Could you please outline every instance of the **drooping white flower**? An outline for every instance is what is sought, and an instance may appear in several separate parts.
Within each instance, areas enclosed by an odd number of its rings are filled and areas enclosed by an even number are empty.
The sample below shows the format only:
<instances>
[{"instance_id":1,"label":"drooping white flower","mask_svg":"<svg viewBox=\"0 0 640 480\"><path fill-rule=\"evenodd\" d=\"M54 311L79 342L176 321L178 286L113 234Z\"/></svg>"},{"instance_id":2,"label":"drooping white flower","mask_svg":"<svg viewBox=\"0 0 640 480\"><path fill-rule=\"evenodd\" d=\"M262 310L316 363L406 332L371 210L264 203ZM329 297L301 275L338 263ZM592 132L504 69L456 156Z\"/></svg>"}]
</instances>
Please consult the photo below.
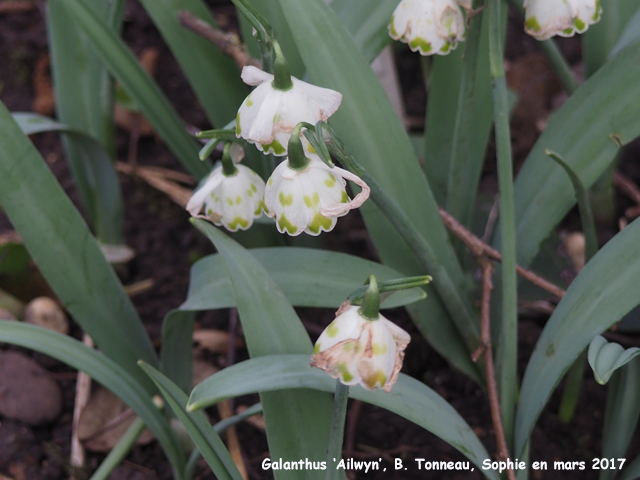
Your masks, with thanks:
<instances>
[{"instance_id":1,"label":"drooping white flower","mask_svg":"<svg viewBox=\"0 0 640 480\"><path fill-rule=\"evenodd\" d=\"M602 13L599 0L524 0L525 18L525 32L539 40L544 40L556 35L567 37L573 36L576 32L581 33L587 30L588 26L599 21Z\"/></svg>"},{"instance_id":2,"label":"drooping white flower","mask_svg":"<svg viewBox=\"0 0 640 480\"><path fill-rule=\"evenodd\" d=\"M280 90L272 87L274 76L251 66L244 66L241 77L246 84L258 86L245 100L239 109L236 119L236 136L255 144L257 148L267 154L271 153L277 156L287 155L287 145L294 127L300 122L316 123L321 120L325 121L338 109L343 96L336 91L311 85L291 76L293 86L288 90Z\"/></svg>"},{"instance_id":3,"label":"drooping white flower","mask_svg":"<svg viewBox=\"0 0 640 480\"><path fill-rule=\"evenodd\" d=\"M291 168L288 159L278 165L267 182L264 195L266 214L271 217L275 217L278 232L296 236L304 232L317 237L322 231L328 232L333 229L339 217L346 215L349 210L360 207L368 197L370 189L359 177L341 168L328 166L315 154L306 152L309 163L302 171ZM346 194L346 179L351 180L363 189L352 201Z\"/></svg>"},{"instance_id":4,"label":"drooping white flower","mask_svg":"<svg viewBox=\"0 0 640 480\"><path fill-rule=\"evenodd\" d=\"M457 42L465 39L465 20L459 5L455 0L402 0L396 8L391 18L389 26L389 34L395 40L399 40L408 44L412 51L418 51L423 55L446 55L457 47ZM461 3L466 7L469 1Z\"/></svg>"},{"instance_id":5,"label":"drooping white flower","mask_svg":"<svg viewBox=\"0 0 640 480\"><path fill-rule=\"evenodd\" d=\"M259 217L264 209L263 199L265 184L258 174L249 168L243 165L236 164L234 173L226 175L222 165L215 168L211 173L204 184L193 194L186 207L192 216L209 220L218 226L222 225L227 229L234 232L239 229L246 230L251 226L255 218ZM200 213L204 206L204 216ZM237 160L237 154L233 157Z\"/></svg>"},{"instance_id":6,"label":"drooping white flower","mask_svg":"<svg viewBox=\"0 0 640 480\"><path fill-rule=\"evenodd\" d=\"M311 365L326 371L331 376L339 379L345 385L360 385L367 389L383 388L388 393L397 379L404 357L404 351L410 340L408 333L381 315L375 320L368 319L361 314L358 305L339 309L336 319L322 332L315 345Z\"/></svg>"}]
</instances>

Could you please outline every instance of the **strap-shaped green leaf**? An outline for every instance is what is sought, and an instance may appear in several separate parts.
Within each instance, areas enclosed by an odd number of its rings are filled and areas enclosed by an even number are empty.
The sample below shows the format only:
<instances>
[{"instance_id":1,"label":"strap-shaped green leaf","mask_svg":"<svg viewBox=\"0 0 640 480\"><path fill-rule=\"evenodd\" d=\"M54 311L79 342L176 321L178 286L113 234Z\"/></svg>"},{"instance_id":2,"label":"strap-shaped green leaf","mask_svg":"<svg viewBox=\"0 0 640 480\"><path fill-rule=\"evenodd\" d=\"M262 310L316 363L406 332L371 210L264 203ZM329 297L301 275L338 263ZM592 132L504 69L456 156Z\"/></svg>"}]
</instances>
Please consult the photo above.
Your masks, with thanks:
<instances>
[{"instance_id":1,"label":"strap-shaped green leaf","mask_svg":"<svg viewBox=\"0 0 640 480\"><path fill-rule=\"evenodd\" d=\"M202 220L195 220L194 224L212 241L224 259L232 284L233 292L248 349L252 358L268 355L298 353L311 355L313 345L293 308L263 266L248 252L214 226ZM312 461L323 461L328 442L332 403L330 395L307 391L283 391L260 394L265 413L271 458L308 459ZM298 476L295 471L275 471L276 478L296 480ZM320 479L324 477L321 471L305 471L306 479Z\"/></svg>"},{"instance_id":2,"label":"strap-shaped green leaf","mask_svg":"<svg viewBox=\"0 0 640 480\"><path fill-rule=\"evenodd\" d=\"M272 355L239 363L223 370L205 380L194 389L190 396L188 409L193 410L206 407L227 398L254 392L296 388L300 389L311 388L328 392L335 392L335 380L321 370L309 366L310 355ZM483 461L490 457L469 426L450 404L424 384L401 373L389 393L380 390L370 391L358 386L352 386L349 390L350 397L387 409L419 425L447 442L466 456L480 469ZM489 470L482 470L487 478L498 479L497 471Z\"/></svg>"},{"instance_id":3,"label":"strap-shaped green leaf","mask_svg":"<svg viewBox=\"0 0 640 480\"><path fill-rule=\"evenodd\" d=\"M640 39L640 6L629 20L625 28L619 37L618 41L609 54L609 60L625 48Z\"/></svg>"},{"instance_id":4,"label":"strap-shaped green leaf","mask_svg":"<svg viewBox=\"0 0 640 480\"><path fill-rule=\"evenodd\" d=\"M72 338L38 326L12 321L0 321L0 342L17 345L43 353L85 373L110 390L121 399L142 418L161 444L171 462L176 479L181 479L185 461L181 448L166 419L152 402L152 398L137 379L110 358Z\"/></svg>"},{"instance_id":5,"label":"strap-shaped green leaf","mask_svg":"<svg viewBox=\"0 0 640 480\"><path fill-rule=\"evenodd\" d=\"M211 468L217 479L222 480L241 480L242 477L226 447L203 412L187 413L185 410L188 398L182 390L164 375L144 362L139 362L140 367L154 382L161 392L175 414L187 431L200 452Z\"/></svg>"},{"instance_id":6,"label":"strap-shaped green leaf","mask_svg":"<svg viewBox=\"0 0 640 480\"><path fill-rule=\"evenodd\" d=\"M351 292L362 286L363 282L372 274L381 282L404 277L399 272L380 264L347 254L299 247L276 247L248 250L263 266L283 292L290 303L295 306L338 308ZM184 310L202 310L224 308L235 306L232 290L231 280L227 277L223 258L218 255L211 255L200 260L192 266L188 298L180 308ZM420 287L396 292L383 301L381 308L396 308L425 298L426 294Z\"/></svg>"},{"instance_id":7,"label":"strap-shaped green leaf","mask_svg":"<svg viewBox=\"0 0 640 480\"><path fill-rule=\"evenodd\" d=\"M124 368L152 393L156 388L135 364L141 358L151 364L157 364L157 357L140 319L113 270L106 260L83 220L50 171L42 158L4 106L0 105L0 202L46 280L85 331L92 337L103 352Z\"/></svg>"},{"instance_id":8,"label":"strap-shaped green leaf","mask_svg":"<svg viewBox=\"0 0 640 480\"><path fill-rule=\"evenodd\" d=\"M588 351L588 361L594 373L596 381L602 385L606 384L614 372L626 364L640 354L640 348L636 347L625 349L620 345L613 342L609 343L604 337L598 335L591 341Z\"/></svg>"},{"instance_id":9,"label":"strap-shaped green leaf","mask_svg":"<svg viewBox=\"0 0 640 480\"><path fill-rule=\"evenodd\" d=\"M209 166L198 159L198 149L195 142L187 133L178 115L155 82L143 69L133 54L126 46L121 39L91 12L81 0L54 0L62 3L70 15L95 48L96 52L112 74L128 92L157 132L164 140L170 149L187 170L198 178L205 176L209 171Z\"/></svg>"},{"instance_id":10,"label":"strap-shaped green leaf","mask_svg":"<svg viewBox=\"0 0 640 480\"><path fill-rule=\"evenodd\" d=\"M594 337L616 322L636 305L640 296L640 220L636 220L616 236L597 253L574 280L546 325L537 343L524 375L516 419L514 456L520 457L536 420L554 388L575 359L589 344Z\"/></svg>"},{"instance_id":11,"label":"strap-shaped green leaf","mask_svg":"<svg viewBox=\"0 0 640 480\"><path fill-rule=\"evenodd\" d=\"M640 455L632 461L622 475L621 474L620 480L634 480L640 478Z\"/></svg>"},{"instance_id":12,"label":"strap-shaped green leaf","mask_svg":"<svg viewBox=\"0 0 640 480\"><path fill-rule=\"evenodd\" d=\"M161 372L180 388L183 392L188 392L192 386L192 360L193 330L195 318L195 313L190 311L183 311L174 309L167 313L164 318L162 324L162 345L160 365L161 365Z\"/></svg>"},{"instance_id":13,"label":"strap-shaped green leaf","mask_svg":"<svg viewBox=\"0 0 640 480\"><path fill-rule=\"evenodd\" d=\"M613 159L618 150L618 145L624 145L640 135L640 79L640 40L632 47L626 48L600 69L575 92L561 109L550 120L545 131L538 140L519 173L515 185L516 227L519 265L528 266L551 231L575 203L575 198L570 181L559 165L549 162L545 150L551 150L559 154L580 178L587 189L595 182Z\"/></svg>"},{"instance_id":14,"label":"strap-shaped green leaf","mask_svg":"<svg viewBox=\"0 0 640 480\"><path fill-rule=\"evenodd\" d=\"M433 276L435 286L469 348L474 350L477 346L478 328L476 312L469 299L463 274L440 218L433 195L416 159L412 146L383 89L353 39L324 0L301 2L294 0L279 0L298 47L303 57L311 78L315 84L337 90L343 94L343 101L338 111L331 117L330 122L355 158L397 203L429 244L437 260L432 272L420 271L414 256L409 252L401 238L371 201L364 204L361 210L369 231L383 262L407 275L428 274Z\"/></svg>"},{"instance_id":15,"label":"strap-shaped green leaf","mask_svg":"<svg viewBox=\"0 0 640 480\"><path fill-rule=\"evenodd\" d=\"M199 0L142 0L141 2L166 41L202 105L211 123L215 126L221 127L236 116L237 110L247 94L247 90L241 80L237 65L210 42L194 33L189 31L180 25L178 14L185 9L215 27L215 22L207 7Z\"/></svg>"}]
</instances>

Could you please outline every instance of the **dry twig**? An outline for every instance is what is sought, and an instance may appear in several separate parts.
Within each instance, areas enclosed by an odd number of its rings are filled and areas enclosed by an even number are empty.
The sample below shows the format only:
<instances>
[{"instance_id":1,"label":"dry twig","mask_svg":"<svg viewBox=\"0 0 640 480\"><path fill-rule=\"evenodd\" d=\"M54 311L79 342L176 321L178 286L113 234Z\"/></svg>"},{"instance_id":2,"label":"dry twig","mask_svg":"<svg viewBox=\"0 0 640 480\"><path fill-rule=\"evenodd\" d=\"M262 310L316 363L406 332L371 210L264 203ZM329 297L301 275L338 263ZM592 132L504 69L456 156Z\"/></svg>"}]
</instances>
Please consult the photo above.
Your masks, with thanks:
<instances>
[{"instance_id":1,"label":"dry twig","mask_svg":"<svg viewBox=\"0 0 640 480\"><path fill-rule=\"evenodd\" d=\"M181 25L203 37L210 41L215 45L226 55L233 59L240 68L251 65L259 68L260 64L248 54L237 35L220 31L213 28L207 23L198 17L185 10L180 12L179 19Z\"/></svg>"},{"instance_id":2,"label":"dry twig","mask_svg":"<svg viewBox=\"0 0 640 480\"><path fill-rule=\"evenodd\" d=\"M617 188L637 204L636 206L628 208L625 212L625 216L631 219L640 216L640 190L631 179L628 178L618 171L614 172L614 183Z\"/></svg>"},{"instance_id":3,"label":"dry twig","mask_svg":"<svg viewBox=\"0 0 640 480\"><path fill-rule=\"evenodd\" d=\"M122 162L116 162L116 170L124 173L138 176L144 180L150 185L168 195L174 202L185 208L192 194L191 190L177 184L172 178L179 178L183 175L172 171L155 167L146 167L134 165L133 166ZM181 177L180 181L184 181Z\"/></svg>"},{"instance_id":4,"label":"dry twig","mask_svg":"<svg viewBox=\"0 0 640 480\"><path fill-rule=\"evenodd\" d=\"M479 258L485 256L490 259L501 262L502 258L501 254L490 246L485 243L468 230L446 211L440 207L438 207L443 222L450 231L464 242L474 256ZM565 295L565 291L530 271L516 264L516 270L519 275L545 290L555 296L561 298Z\"/></svg>"},{"instance_id":5,"label":"dry twig","mask_svg":"<svg viewBox=\"0 0 640 480\"><path fill-rule=\"evenodd\" d=\"M25 0L23 1L19 0L14 1L5 1L0 3L0 14L8 13L23 12L29 11L36 8L36 4L30 0Z\"/></svg>"},{"instance_id":6,"label":"dry twig","mask_svg":"<svg viewBox=\"0 0 640 480\"><path fill-rule=\"evenodd\" d=\"M72 437L70 463L73 468L71 478L72 480L76 480L75 470L83 468L85 461L85 453L84 448L78 437L78 425L81 413L89 401L91 389L91 377L80 370L77 375L75 398L72 426ZM86 332L83 336L83 343L88 347L93 348L94 344L90 336Z\"/></svg>"}]
</instances>

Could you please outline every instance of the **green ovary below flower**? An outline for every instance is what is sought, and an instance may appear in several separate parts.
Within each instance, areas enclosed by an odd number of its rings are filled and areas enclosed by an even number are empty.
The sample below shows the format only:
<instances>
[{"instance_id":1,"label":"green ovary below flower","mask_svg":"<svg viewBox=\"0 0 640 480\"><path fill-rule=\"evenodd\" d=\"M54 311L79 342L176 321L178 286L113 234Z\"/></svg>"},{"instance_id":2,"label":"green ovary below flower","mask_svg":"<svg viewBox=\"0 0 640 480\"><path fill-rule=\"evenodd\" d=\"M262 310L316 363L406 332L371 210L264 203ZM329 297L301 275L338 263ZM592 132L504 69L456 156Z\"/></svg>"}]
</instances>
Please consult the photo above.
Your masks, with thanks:
<instances>
[{"instance_id":1,"label":"green ovary below flower","mask_svg":"<svg viewBox=\"0 0 640 480\"><path fill-rule=\"evenodd\" d=\"M202 187L195 192L189 201L186 208L192 216L209 220L218 226L222 225L230 231L247 230L253 223L254 219L262 214L264 207L263 197L265 182L253 171L244 165L235 165L236 171L230 175L225 175L223 167L219 166L213 170ZM204 215L200 214L204 206Z\"/></svg>"},{"instance_id":2,"label":"green ovary below flower","mask_svg":"<svg viewBox=\"0 0 640 480\"><path fill-rule=\"evenodd\" d=\"M431 55L435 54L446 55L457 47L458 41L463 41L465 34L465 21L460 7L470 8L470 2L466 0L415 0L402 0L395 10L391 18L389 26L389 33L392 38L407 43L413 52L418 51L423 55Z\"/></svg>"},{"instance_id":3,"label":"green ovary below flower","mask_svg":"<svg viewBox=\"0 0 640 480\"><path fill-rule=\"evenodd\" d=\"M317 340L311 365L324 370L334 378L339 378L344 385L360 385L367 389L383 388L388 393L396 381L404 359L404 351L410 340L409 334L381 315L375 320L369 319L362 315L358 306L349 306L339 310L337 316Z\"/></svg>"},{"instance_id":4,"label":"green ovary below flower","mask_svg":"<svg viewBox=\"0 0 640 480\"><path fill-rule=\"evenodd\" d=\"M587 30L588 26L599 21L601 16L601 9L599 0L524 0L525 14L525 32L539 40L544 40L556 35L567 37L573 36L576 32L581 33Z\"/></svg>"},{"instance_id":5,"label":"green ovary below flower","mask_svg":"<svg viewBox=\"0 0 640 480\"><path fill-rule=\"evenodd\" d=\"M293 129L300 121L314 124L321 120L325 121L338 109L343 96L336 91L311 85L291 76L292 86L289 90L279 90L273 86L274 76L249 65L242 72L242 80L249 85L257 85L256 89L245 99L238 112L236 119L236 136L244 138L266 154L270 153L277 156L283 156L287 154L286 148Z\"/></svg>"},{"instance_id":6,"label":"green ovary below flower","mask_svg":"<svg viewBox=\"0 0 640 480\"><path fill-rule=\"evenodd\" d=\"M275 218L278 232L296 236L304 232L316 236L323 231L327 232L333 229L339 217L346 215L350 209L358 208L368 198L369 188L359 177L345 170L335 167L331 168L321 161L318 156L307 152L309 163L303 170L296 170L291 168L288 160L281 162L276 168L267 182L264 198L267 215ZM346 183L345 179L351 180L362 188L361 192L351 201L345 190Z\"/></svg>"}]
</instances>

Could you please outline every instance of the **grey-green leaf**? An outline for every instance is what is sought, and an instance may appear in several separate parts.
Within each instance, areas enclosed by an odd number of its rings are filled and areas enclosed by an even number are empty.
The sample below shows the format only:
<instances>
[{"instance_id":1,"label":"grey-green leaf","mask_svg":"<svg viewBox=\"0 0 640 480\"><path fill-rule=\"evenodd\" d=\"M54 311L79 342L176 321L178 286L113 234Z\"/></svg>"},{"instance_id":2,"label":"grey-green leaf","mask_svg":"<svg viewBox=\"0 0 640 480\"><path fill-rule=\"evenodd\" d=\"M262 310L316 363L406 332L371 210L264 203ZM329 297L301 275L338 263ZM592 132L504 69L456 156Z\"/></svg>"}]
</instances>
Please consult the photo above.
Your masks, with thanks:
<instances>
[{"instance_id":1,"label":"grey-green leaf","mask_svg":"<svg viewBox=\"0 0 640 480\"><path fill-rule=\"evenodd\" d=\"M610 343L603 337L598 335L591 341L588 351L588 361L593 371L596 381L602 385L606 384L613 373L627 363L640 354L640 348L635 347L626 349L616 343Z\"/></svg>"},{"instance_id":2,"label":"grey-green leaf","mask_svg":"<svg viewBox=\"0 0 640 480\"><path fill-rule=\"evenodd\" d=\"M190 397L188 409L193 410L214 404L224 399L253 392L295 388L302 389L310 388L327 392L333 392L335 388L335 380L321 370L309 366L310 355L273 355L245 361L223 370L205 380L194 389ZM449 403L424 384L401 373L397 382L389 393L380 390L370 391L355 385L349 389L350 397L387 409L421 426L446 441L466 456L481 469L482 461L490 457L469 426ZM482 471L487 478L495 479L499 478L495 470Z\"/></svg>"},{"instance_id":3,"label":"grey-green leaf","mask_svg":"<svg viewBox=\"0 0 640 480\"><path fill-rule=\"evenodd\" d=\"M380 264L342 253L305 248L291 247L275 247L248 250L266 269L292 305L298 306L338 308L351 292L359 288L370 274L374 274L379 282L404 277L399 272ZM202 310L235 307L231 282L227 274L223 259L218 255L211 255L200 260L192 267L189 291L186 302L179 308L183 310ZM422 299L427 295L420 287L396 292L383 301L381 308L396 308Z\"/></svg>"},{"instance_id":4,"label":"grey-green leaf","mask_svg":"<svg viewBox=\"0 0 640 480\"><path fill-rule=\"evenodd\" d=\"M585 267L570 286L547 323L537 343L524 375L516 419L514 455L520 457L536 420L554 388L572 363L594 338L616 322L636 305L640 294L640 220L636 220L606 244Z\"/></svg>"}]
</instances>

